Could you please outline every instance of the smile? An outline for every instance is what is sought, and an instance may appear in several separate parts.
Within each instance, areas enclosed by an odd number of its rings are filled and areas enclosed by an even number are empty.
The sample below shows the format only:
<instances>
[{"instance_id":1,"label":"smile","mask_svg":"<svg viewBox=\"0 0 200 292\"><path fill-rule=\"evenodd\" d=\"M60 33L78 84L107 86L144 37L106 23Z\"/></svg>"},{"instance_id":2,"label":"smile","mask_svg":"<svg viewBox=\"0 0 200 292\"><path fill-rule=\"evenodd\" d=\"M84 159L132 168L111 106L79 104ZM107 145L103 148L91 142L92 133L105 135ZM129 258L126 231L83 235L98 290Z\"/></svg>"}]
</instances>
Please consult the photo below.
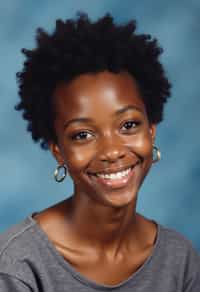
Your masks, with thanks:
<instances>
[{"instance_id":1,"label":"smile","mask_svg":"<svg viewBox=\"0 0 200 292\"><path fill-rule=\"evenodd\" d=\"M100 184L110 188L121 188L126 186L127 184L133 177L136 172L136 166L140 163L136 163L134 166L130 166L127 168L119 171L119 170L114 172L114 171L109 173L99 172L91 174L90 172L89 177L91 177L91 179L96 181L97 183L101 183Z\"/></svg>"},{"instance_id":2,"label":"smile","mask_svg":"<svg viewBox=\"0 0 200 292\"><path fill-rule=\"evenodd\" d=\"M96 176L104 179L115 180L120 179L127 176L130 172L131 171L131 167L125 170L113 173L107 174L100 173L96 173Z\"/></svg>"}]
</instances>

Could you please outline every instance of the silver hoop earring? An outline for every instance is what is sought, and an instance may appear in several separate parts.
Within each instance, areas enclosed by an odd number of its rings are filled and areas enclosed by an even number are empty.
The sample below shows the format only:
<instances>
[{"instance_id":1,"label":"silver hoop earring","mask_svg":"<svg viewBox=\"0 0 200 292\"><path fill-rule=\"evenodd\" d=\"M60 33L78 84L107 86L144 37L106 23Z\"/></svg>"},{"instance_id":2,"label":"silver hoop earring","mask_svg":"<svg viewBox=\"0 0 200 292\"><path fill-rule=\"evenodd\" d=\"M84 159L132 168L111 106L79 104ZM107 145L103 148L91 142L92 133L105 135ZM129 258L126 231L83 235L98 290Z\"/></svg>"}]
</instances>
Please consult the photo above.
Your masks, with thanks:
<instances>
[{"instance_id":1,"label":"silver hoop earring","mask_svg":"<svg viewBox=\"0 0 200 292\"><path fill-rule=\"evenodd\" d=\"M161 153L158 147L154 145L153 146L153 158L152 162L154 163L158 162L161 158ZM156 155L155 159L154 157L154 152Z\"/></svg>"},{"instance_id":2,"label":"silver hoop earring","mask_svg":"<svg viewBox=\"0 0 200 292\"><path fill-rule=\"evenodd\" d=\"M54 177L57 183L58 181L59 183L63 181L67 175L68 172L67 167L64 163L63 165L58 165L55 170L54 173Z\"/></svg>"}]
</instances>

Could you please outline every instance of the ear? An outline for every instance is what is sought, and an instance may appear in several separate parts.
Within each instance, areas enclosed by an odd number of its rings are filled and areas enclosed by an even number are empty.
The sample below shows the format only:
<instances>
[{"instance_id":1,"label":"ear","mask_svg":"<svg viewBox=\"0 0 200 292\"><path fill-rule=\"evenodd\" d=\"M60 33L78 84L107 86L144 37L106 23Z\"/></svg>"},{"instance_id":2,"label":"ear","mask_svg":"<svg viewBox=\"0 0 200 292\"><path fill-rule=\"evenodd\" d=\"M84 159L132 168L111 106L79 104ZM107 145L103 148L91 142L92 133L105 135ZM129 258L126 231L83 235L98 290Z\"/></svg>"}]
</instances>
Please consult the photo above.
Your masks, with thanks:
<instances>
[{"instance_id":1,"label":"ear","mask_svg":"<svg viewBox=\"0 0 200 292\"><path fill-rule=\"evenodd\" d=\"M152 138L152 143L153 145L155 140L156 134L156 124L150 124L149 128L150 130L150 134Z\"/></svg>"},{"instance_id":2,"label":"ear","mask_svg":"<svg viewBox=\"0 0 200 292\"><path fill-rule=\"evenodd\" d=\"M49 142L49 148L53 156L54 156L58 163L60 165L64 164L64 160L62 156L61 151L58 145L52 142Z\"/></svg>"}]
</instances>

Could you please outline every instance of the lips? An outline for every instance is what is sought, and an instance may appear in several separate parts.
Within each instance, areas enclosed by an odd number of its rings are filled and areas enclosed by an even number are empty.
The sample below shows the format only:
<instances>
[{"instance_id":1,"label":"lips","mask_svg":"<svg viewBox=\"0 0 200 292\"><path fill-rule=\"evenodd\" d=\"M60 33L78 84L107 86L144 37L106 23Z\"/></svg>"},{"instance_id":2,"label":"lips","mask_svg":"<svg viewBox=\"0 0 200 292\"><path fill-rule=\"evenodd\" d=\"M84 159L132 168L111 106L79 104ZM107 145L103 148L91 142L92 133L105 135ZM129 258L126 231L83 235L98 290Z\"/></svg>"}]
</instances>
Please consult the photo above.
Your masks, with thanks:
<instances>
[{"instance_id":1,"label":"lips","mask_svg":"<svg viewBox=\"0 0 200 292\"><path fill-rule=\"evenodd\" d=\"M110 188L120 188L126 186L128 182L131 178L134 175L136 166L139 164L139 160L138 162L131 166L127 166L119 169L111 170L113 171L106 169L108 170L92 173L88 173L88 176L92 177L90 178L101 184Z\"/></svg>"},{"instance_id":2,"label":"lips","mask_svg":"<svg viewBox=\"0 0 200 292\"><path fill-rule=\"evenodd\" d=\"M124 170L112 173L96 173L96 176L106 179L110 179L114 180L115 179L119 179L128 175L128 174L131 170L131 167L130 167L126 169L124 169Z\"/></svg>"},{"instance_id":3,"label":"lips","mask_svg":"<svg viewBox=\"0 0 200 292\"><path fill-rule=\"evenodd\" d=\"M97 176L99 174L108 175L113 174L124 171L130 168L134 168L140 161L135 162L137 163L131 165L123 166L119 168L108 168L95 171L88 171L88 175L92 175Z\"/></svg>"}]
</instances>

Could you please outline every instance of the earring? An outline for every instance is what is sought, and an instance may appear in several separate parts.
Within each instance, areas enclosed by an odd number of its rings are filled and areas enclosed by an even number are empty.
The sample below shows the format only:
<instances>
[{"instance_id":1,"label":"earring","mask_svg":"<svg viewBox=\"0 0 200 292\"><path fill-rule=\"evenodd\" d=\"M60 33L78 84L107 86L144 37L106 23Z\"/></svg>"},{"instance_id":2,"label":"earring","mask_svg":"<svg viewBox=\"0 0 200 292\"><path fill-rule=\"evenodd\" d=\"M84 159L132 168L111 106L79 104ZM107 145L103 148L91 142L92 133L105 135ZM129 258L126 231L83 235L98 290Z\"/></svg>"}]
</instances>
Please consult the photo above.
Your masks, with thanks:
<instances>
[{"instance_id":1,"label":"earring","mask_svg":"<svg viewBox=\"0 0 200 292\"><path fill-rule=\"evenodd\" d=\"M153 144L153 162L152 160L153 163L158 162L161 158L161 153L158 147ZM156 155L155 159L154 157L154 152Z\"/></svg>"},{"instance_id":2,"label":"earring","mask_svg":"<svg viewBox=\"0 0 200 292\"><path fill-rule=\"evenodd\" d=\"M59 183L63 181L67 175L68 172L67 167L64 163L63 165L58 165L55 170L54 173L54 177L57 183L58 181Z\"/></svg>"}]
</instances>

